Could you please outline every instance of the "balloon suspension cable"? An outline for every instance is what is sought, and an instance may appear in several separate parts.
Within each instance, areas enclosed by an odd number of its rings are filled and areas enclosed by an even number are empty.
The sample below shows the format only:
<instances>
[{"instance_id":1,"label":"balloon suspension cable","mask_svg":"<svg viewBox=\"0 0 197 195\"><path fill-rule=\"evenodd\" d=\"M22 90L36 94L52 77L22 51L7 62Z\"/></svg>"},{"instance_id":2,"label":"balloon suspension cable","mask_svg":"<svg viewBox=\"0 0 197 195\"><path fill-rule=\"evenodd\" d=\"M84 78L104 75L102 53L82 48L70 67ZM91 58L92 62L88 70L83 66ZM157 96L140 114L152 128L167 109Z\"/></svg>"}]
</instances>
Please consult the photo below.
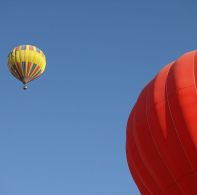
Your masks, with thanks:
<instances>
[{"instance_id":1,"label":"balloon suspension cable","mask_svg":"<svg viewBox=\"0 0 197 195\"><path fill-rule=\"evenodd\" d=\"M23 90L27 90L28 87L26 83L23 87Z\"/></svg>"}]
</instances>

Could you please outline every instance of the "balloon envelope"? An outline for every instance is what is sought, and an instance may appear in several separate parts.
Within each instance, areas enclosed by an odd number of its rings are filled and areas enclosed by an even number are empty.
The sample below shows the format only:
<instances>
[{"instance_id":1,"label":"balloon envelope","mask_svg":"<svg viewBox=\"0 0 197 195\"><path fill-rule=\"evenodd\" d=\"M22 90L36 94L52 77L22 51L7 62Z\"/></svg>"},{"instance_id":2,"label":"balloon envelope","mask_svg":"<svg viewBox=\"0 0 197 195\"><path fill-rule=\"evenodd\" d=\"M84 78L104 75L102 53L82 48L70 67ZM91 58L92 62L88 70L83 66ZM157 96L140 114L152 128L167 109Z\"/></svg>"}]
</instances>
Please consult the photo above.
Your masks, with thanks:
<instances>
[{"instance_id":1,"label":"balloon envelope","mask_svg":"<svg viewBox=\"0 0 197 195\"><path fill-rule=\"evenodd\" d=\"M197 51L193 51L185 54L173 62L164 67L155 77L154 79L147 84L140 94L136 103L130 114L127 125L126 146L127 159L130 171L142 195L197 195Z\"/></svg>"},{"instance_id":2,"label":"balloon envelope","mask_svg":"<svg viewBox=\"0 0 197 195\"><path fill-rule=\"evenodd\" d=\"M25 84L37 78L44 72L46 65L46 59L44 53L38 48L34 46L30 45L20 45L12 50L9 54L8 57L8 62L7 64L10 71L14 77L15 77L23 83Z\"/></svg>"}]
</instances>

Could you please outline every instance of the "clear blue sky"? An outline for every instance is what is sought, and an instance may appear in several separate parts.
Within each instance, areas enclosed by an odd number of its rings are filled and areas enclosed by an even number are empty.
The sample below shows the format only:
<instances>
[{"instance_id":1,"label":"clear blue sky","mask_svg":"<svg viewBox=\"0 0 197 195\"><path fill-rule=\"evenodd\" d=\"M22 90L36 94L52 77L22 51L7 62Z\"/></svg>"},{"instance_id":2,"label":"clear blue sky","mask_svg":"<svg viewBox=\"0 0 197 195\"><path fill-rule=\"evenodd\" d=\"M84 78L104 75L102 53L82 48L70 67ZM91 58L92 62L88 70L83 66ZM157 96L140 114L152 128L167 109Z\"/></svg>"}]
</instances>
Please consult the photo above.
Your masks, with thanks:
<instances>
[{"instance_id":1,"label":"clear blue sky","mask_svg":"<svg viewBox=\"0 0 197 195\"><path fill-rule=\"evenodd\" d=\"M22 0L12 1L2 0L0 6L0 92L1 103L0 110L1 121L0 126L0 195L106 195L140 195L130 175L127 164L125 152L125 129L129 113L141 89L164 65L175 59L183 53L197 48L197 27L196 23L197 15L196 8L197 4L195 0L167 0L163 1L153 0L102 0L96 1L78 0L32 1ZM39 79L31 83L27 92L21 89L22 85L9 74L6 65L7 55L12 48L21 44L33 44L39 47L45 52L47 59L47 66L45 74Z\"/></svg>"}]
</instances>

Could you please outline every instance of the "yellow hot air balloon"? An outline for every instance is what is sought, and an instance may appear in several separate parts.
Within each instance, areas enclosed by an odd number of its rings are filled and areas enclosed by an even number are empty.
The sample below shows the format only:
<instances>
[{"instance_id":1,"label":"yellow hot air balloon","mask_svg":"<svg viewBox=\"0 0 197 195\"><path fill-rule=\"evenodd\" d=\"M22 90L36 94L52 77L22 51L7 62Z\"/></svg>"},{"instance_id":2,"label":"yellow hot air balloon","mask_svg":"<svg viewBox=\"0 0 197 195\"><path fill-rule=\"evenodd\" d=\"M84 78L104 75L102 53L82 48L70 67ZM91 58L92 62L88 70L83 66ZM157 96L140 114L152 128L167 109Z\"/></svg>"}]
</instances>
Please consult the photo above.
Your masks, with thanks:
<instances>
[{"instance_id":1,"label":"yellow hot air balloon","mask_svg":"<svg viewBox=\"0 0 197 195\"><path fill-rule=\"evenodd\" d=\"M21 45L19 46L18 46L11 51L8 56L8 63L7 63L9 70L12 74L15 77L23 83L24 85L23 89L27 89L27 83L39 77L44 72L46 65L46 59L44 53L38 48L32 45Z\"/></svg>"}]
</instances>

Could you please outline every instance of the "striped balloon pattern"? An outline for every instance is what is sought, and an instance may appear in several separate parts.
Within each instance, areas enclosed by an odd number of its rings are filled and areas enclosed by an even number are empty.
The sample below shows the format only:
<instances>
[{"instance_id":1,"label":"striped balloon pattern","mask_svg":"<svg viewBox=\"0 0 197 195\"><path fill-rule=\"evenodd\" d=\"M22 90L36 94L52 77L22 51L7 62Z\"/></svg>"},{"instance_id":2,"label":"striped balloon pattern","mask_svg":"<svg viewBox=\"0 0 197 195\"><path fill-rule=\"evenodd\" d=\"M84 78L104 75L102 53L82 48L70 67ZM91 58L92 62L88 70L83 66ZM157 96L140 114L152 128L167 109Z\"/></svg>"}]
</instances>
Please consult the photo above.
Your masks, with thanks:
<instances>
[{"instance_id":1,"label":"striped balloon pattern","mask_svg":"<svg viewBox=\"0 0 197 195\"><path fill-rule=\"evenodd\" d=\"M18 46L11 51L8 56L8 61L7 65L12 75L23 83L26 84L31 81L41 76L45 69L46 65L46 58L43 52L38 48L32 45L21 45L19 46Z\"/></svg>"}]
</instances>

